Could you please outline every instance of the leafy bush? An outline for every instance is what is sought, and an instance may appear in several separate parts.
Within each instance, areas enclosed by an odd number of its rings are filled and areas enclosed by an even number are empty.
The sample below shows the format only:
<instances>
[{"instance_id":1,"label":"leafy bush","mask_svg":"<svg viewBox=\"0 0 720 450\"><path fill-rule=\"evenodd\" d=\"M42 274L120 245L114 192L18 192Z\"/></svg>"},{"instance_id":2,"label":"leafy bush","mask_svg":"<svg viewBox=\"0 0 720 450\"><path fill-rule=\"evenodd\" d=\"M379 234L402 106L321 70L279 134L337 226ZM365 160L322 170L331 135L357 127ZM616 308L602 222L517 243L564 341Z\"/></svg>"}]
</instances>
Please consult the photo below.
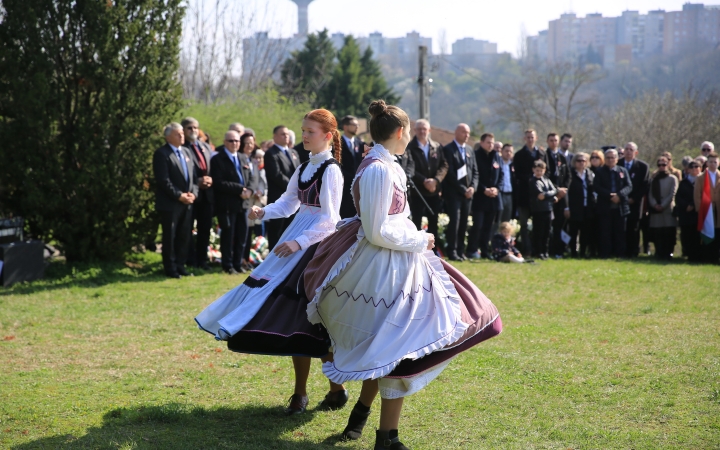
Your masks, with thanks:
<instances>
[{"instance_id":1,"label":"leafy bush","mask_svg":"<svg viewBox=\"0 0 720 450\"><path fill-rule=\"evenodd\" d=\"M183 12L180 0L117 0L111 1L3 0L4 12L0 27L0 139L6 145L0 146L0 199L3 209L26 218L31 232L37 237L58 242L69 261L118 258L144 239L153 226L151 157L154 151L162 142L161 131L163 124L176 115L181 106L181 91L176 79Z\"/></svg>"}]
</instances>

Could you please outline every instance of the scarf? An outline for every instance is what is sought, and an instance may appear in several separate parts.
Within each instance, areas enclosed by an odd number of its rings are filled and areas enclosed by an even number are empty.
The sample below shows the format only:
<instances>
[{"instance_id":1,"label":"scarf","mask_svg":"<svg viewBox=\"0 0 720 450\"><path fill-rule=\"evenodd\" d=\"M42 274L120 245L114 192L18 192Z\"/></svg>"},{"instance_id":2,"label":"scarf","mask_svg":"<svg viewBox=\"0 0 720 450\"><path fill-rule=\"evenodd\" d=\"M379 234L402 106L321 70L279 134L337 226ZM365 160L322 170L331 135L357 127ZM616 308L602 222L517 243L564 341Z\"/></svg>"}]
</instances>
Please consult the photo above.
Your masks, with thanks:
<instances>
[{"instance_id":1,"label":"scarf","mask_svg":"<svg viewBox=\"0 0 720 450\"><path fill-rule=\"evenodd\" d=\"M669 176L668 172L657 171L659 172L653 177L651 189L653 197L655 198L657 204L662 204L661 187L660 181L665 178Z\"/></svg>"}]
</instances>

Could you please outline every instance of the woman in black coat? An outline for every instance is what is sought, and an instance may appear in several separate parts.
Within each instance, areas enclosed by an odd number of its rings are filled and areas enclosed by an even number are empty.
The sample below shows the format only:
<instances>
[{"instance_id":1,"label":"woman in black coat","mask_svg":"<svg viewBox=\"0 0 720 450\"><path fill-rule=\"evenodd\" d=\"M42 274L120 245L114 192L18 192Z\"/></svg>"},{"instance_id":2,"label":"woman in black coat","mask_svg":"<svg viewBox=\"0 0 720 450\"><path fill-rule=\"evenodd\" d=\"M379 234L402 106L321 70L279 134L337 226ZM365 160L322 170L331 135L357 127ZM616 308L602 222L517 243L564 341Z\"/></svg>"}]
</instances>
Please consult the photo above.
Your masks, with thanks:
<instances>
[{"instance_id":1,"label":"woman in black coat","mask_svg":"<svg viewBox=\"0 0 720 450\"><path fill-rule=\"evenodd\" d=\"M569 222L569 232L571 240L569 244L572 257L578 257L577 244L578 232L580 235L580 249L579 256L584 257L591 242L597 242L597 235L595 215L595 193L593 188L594 172L587 168L589 163L589 157L587 153L580 152L573 157L570 183L568 189L568 206L565 211L565 216Z\"/></svg>"},{"instance_id":2,"label":"woman in black coat","mask_svg":"<svg viewBox=\"0 0 720 450\"><path fill-rule=\"evenodd\" d=\"M693 161L688 164L687 171L687 176L680 183L676 194L673 215L678 218L681 232L682 256L686 256L690 262L695 262L699 261L700 246L700 234L697 228L698 216L694 203L694 186L696 177L701 173L701 165L697 161Z\"/></svg>"}]
</instances>

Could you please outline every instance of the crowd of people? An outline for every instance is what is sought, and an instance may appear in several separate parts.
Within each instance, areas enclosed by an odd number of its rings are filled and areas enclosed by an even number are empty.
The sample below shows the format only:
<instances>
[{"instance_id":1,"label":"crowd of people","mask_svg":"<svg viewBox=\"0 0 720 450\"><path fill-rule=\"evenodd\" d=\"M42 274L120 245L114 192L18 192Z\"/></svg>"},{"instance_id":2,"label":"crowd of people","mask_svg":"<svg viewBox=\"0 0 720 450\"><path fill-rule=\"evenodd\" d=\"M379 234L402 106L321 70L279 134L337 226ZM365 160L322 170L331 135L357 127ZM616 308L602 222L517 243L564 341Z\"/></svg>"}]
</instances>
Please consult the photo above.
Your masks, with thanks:
<instances>
[{"instance_id":1,"label":"crowd of people","mask_svg":"<svg viewBox=\"0 0 720 450\"><path fill-rule=\"evenodd\" d=\"M679 227L683 258L693 262L717 263L719 257L718 240L701 236L698 218L710 216L713 230L720 222L720 188L716 182L717 154L711 141L701 143L701 156L682 158L682 170L674 167L672 155L667 151L650 164L640 159L638 145L629 141L624 147L572 153L573 135L548 133L545 146L540 146L536 130L525 130L523 146L517 152L512 144L495 141L493 133L484 133L475 148L469 147L470 127L459 123L452 141L441 145L430 137L430 122L421 118L414 123L414 136L403 154L396 156L408 179L411 219L419 230L427 218L427 231L440 239L438 216L444 212L450 219L444 230L443 242L434 251L452 261L482 258L516 262L568 257L633 258L650 252L650 242L658 259L672 259ZM209 269L207 250L214 216L219 222L222 269L231 274L252 271L249 255L253 236L266 236L271 251L293 218L247 219L250 208L276 202L286 190L293 172L311 156L301 141L296 145L294 132L282 124L274 128L272 140L258 141L254 131L238 123L231 124L220 146L214 147L196 119L189 117L164 129L167 144L156 151L153 164L157 187L156 209L161 217L164 270L171 278L187 275L186 265ZM339 121L343 183L340 214L343 219L357 215L350 185L369 147L358 136L358 118L348 115ZM705 176L710 177L710 214L700 214ZM511 220L520 226L516 245Z\"/></svg>"}]
</instances>

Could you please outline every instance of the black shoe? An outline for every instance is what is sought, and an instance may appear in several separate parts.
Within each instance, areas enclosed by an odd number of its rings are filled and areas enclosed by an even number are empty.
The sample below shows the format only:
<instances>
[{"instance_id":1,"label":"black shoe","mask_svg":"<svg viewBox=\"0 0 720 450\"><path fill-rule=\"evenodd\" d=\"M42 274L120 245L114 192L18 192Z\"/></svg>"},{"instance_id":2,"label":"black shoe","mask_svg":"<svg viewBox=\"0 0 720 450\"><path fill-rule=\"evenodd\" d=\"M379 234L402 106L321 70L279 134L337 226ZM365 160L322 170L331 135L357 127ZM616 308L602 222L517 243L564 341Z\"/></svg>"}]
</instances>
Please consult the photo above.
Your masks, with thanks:
<instances>
[{"instance_id":1,"label":"black shoe","mask_svg":"<svg viewBox=\"0 0 720 450\"><path fill-rule=\"evenodd\" d=\"M292 415L304 413L306 410L309 400L307 396L303 396L299 394L294 394L290 397L288 407L284 410L285 414L289 416Z\"/></svg>"},{"instance_id":2,"label":"black shoe","mask_svg":"<svg viewBox=\"0 0 720 450\"><path fill-rule=\"evenodd\" d=\"M451 261L462 261L462 260L459 255L455 252L453 252L449 254L448 259Z\"/></svg>"},{"instance_id":3,"label":"black shoe","mask_svg":"<svg viewBox=\"0 0 720 450\"><path fill-rule=\"evenodd\" d=\"M468 259L468 257L464 254L462 254L458 257L463 261L467 261Z\"/></svg>"},{"instance_id":4,"label":"black shoe","mask_svg":"<svg viewBox=\"0 0 720 450\"><path fill-rule=\"evenodd\" d=\"M332 411L340 409L346 404L349 398L347 389L334 392L328 392L323 400L318 407L322 410L330 410Z\"/></svg>"},{"instance_id":5,"label":"black shoe","mask_svg":"<svg viewBox=\"0 0 720 450\"><path fill-rule=\"evenodd\" d=\"M233 268L227 268L229 269L224 269L224 272L231 275L238 275L239 273Z\"/></svg>"},{"instance_id":6,"label":"black shoe","mask_svg":"<svg viewBox=\"0 0 720 450\"><path fill-rule=\"evenodd\" d=\"M182 276L193 276L191 273L187 272L185 268L183 267L178 267L177 269L177 273Z\"/></svg>"},{"instance_id":7,"label":"black shoe","mask_svg":"<svg viewBox=\"0 0 720 450\"><path fill-rule=\"evenodd\" d=\"M237 273L246 274L247 272L247 271L244 267L240 266L236 267L234 267L234 269Z\"/></svg>"},{"instance_id":8,"label":"black shoe","mask_svg":"<svg viewBox=\"0 0 720 450\"><path fill-rule=\"evenodd\" d=\"M358 402L351 412L347 425L342 434L343 439L348 440L358 440L361 436L371 410L363 405L360 406L367 409L367 411L363 411L358 407L359 401Z\"/></svg>"},{"instance_id":9,"label":"black shoe","mask_svg":"<svg viewBox=\"0 0 720 450\"><path fill-rule=\"evenodd\" d=\"M167 277L172 278L178 279L182 278L180 274L176 272L167 274L166 273Z\"/></svg>"},{"instance_id":10,"label":"black shoe","mask_svg":"<svg viewBox=\"0 0 720 450\"><path fill-rule=\"evenodd\" d=\"M397 430L385 431L377 430L376 433L376 442L373 450L384 450L388 449L393 450L411 450L401 443L397 434ZM394 437L390 437L390 434L394 431Z\"/></svg>"},{"instance_id":11,"label":"black shoe","mask_svg":"<svg viewBox=\"0 0 720 450\"><path fill-rule=\"evenodd\" d=\"M199 265L198 268L205 271L210 271L211 269L210 265L206 262Z\"/></svg>"}]
</instances>

